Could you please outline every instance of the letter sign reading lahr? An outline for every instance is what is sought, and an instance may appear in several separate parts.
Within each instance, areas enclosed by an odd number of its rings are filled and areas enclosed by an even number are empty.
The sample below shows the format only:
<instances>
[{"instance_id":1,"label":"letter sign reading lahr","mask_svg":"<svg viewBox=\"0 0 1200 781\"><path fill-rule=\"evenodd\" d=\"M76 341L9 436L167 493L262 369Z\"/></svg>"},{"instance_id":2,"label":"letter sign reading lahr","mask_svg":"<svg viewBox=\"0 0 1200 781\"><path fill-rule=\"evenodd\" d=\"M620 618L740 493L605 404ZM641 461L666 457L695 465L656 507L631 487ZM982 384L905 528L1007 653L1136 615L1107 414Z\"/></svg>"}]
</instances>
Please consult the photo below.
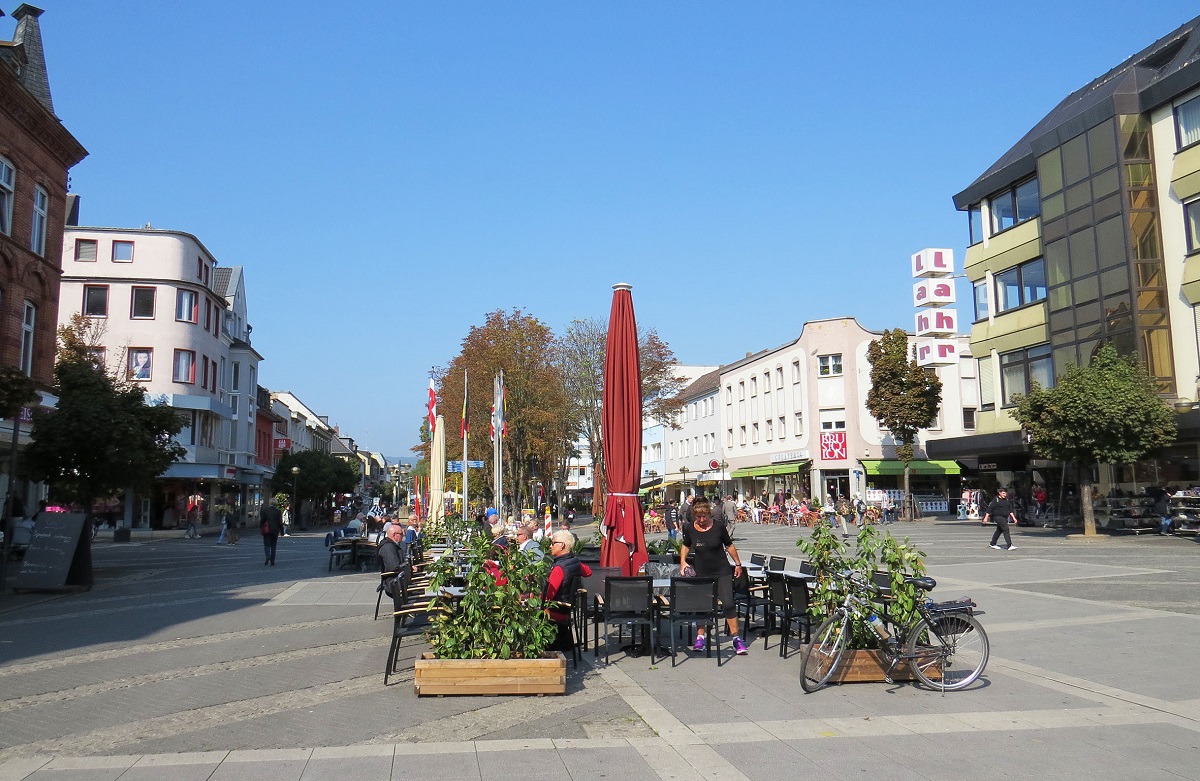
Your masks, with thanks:
<instances>
[{"instance_id":1,"label":"letter sign reading lahr","mask_svg":"<svg viewBox=\"0 0 1200 781\"><path fill-rule=\"evenodd\" d=\"M918 312L915 317L915 336L935 336L952 335L957 332L957 310L950 308L944 309L928 309Z\"/></svg>"},{"instance_id":2,"label":"letter sign reading lahr","mask_svg":"<svg viewBox=\"0 0 1200 781\"><path fill-rule=\"evenodd\" d=\"M943 279L927 279L913 284L913 299L915 308L947 305L955 302L955 289L952 281Z\"/></svg>"},{"instance_id":3,"label":"letter sign reading lahr","mask_svg":"<svg viewBox=\"0 0 1200 781\"><path fill-rule=\"evenodd\" d=\"M913 278L946 276L954 273L954 257L952 249L938 248L927 248L911 256Z\"/></svg>"},{"instance_id":4,"label":"letter sign reading lahr","mask_svg":"<svg viewBox=\"0 0 1200 781\"><path fill-rule=\"evenodd\" d=\"M837 460L845 460L847 457L847 436L845 431L839 432L823 432L820 436L821 459L826 461Z\"/></svg>"},{"instance_id":5,"label":"letter sign reading lahr","mask_svg":"<svg viewBox=\"0 0 1200 781\"><path fill-rule=\"evenodd\" d=\"M953 340L936 339L918 342L916 346L918 366L930 366L953 365L958 361L958 347Z\"/></svg>"}]
</instances>

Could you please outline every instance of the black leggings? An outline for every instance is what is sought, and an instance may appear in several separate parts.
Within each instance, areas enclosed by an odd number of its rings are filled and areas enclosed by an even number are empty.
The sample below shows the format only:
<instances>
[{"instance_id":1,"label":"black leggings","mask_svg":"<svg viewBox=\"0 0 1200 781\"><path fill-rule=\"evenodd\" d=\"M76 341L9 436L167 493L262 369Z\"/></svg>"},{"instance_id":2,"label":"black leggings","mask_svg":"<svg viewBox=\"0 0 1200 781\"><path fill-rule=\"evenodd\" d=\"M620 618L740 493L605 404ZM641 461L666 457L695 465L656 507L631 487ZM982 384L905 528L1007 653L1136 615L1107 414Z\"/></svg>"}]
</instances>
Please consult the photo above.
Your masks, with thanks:
<instances>
[{"instance_id":1,"label":"black leggings","mask_svg":"<svg viewBox=\"0 0 1200 781\"><path fill-rule=\"evenodd\" d=\"M998 539L1003 535L1006 545L1011 546L1011 538L1009 530L1009 522L1008 518L996 518L996 529L992 538L991 545L996 545Z\"/></svg>"}]
</instances>

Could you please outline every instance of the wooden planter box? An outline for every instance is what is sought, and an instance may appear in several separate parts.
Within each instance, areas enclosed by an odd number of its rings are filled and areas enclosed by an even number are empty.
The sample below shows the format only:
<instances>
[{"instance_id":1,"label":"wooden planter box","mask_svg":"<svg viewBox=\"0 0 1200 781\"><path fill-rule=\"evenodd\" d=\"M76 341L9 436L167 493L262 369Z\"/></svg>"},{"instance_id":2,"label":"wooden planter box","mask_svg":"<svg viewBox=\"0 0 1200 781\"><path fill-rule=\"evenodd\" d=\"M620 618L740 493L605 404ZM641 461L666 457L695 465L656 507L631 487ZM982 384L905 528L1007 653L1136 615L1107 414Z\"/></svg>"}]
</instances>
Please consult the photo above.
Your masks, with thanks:
<instances>
[{"instance_id":1,"label":"wooden planter box","mask_svg":"<svg viewBox=\"0 0 1200 781\"><path fill-rule=\"evenodd\" d=\"M540 659L439 659L429 652L415 661L414 684L418 696L443 695L566 694L566 660L564 654L555 652Z\"/></svg>"},{"instance_id":2,"label":"wooden planter box","mask_svg":"<svg viewBox=\"0 0 1200 781\"><path fill-rule=\"evenodd\" d=\"M889 661L879 650L847 650L839 667L830 683L877 682L884 682ZM915 679L912 673L910 660L902 660L892 672L892 681L910 681ZM932 669L929 676L936 679L941 674Z\"/></svg>"}]
</instances>

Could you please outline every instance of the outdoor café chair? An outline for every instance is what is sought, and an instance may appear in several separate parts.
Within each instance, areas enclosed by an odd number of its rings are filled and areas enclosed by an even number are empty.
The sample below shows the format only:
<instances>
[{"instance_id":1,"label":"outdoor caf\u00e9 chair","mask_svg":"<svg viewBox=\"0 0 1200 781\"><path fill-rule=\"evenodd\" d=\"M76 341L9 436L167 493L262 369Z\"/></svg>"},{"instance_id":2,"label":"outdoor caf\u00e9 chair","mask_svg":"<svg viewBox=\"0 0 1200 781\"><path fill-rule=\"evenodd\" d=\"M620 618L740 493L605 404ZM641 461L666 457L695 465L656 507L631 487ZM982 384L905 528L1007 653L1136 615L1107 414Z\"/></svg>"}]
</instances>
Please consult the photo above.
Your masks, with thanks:
<instances>
[{"instance_id":1,"label":"outdoor caf\u00e9 chair","mask_svg":"<svg viewBox=\"0 0 1200 781\"><path fill-rule=\"evenodd\" d=\"M752 553L750 557L750 563L756 565L763 566L765 569L766 562L767 560L765 554L757 553Z\"/></svg>"},{"instance_id":2,"label":"outdoor caf\u00e9 chair","mask_svg":"<svg viewBox=\"0 0 1200 781\"><path fill-rule=\"evenodd\" d=\"M418 626L422 617L426 618L430 607L430 599L426 597L415 599L410 598L406 579L398 578L393 593L393 631L385 671L384 682L387 686L389 677L397 672L398 654L401 641L404 637L423 633L424 627Z\"/></svg>"},{"instance_id":3,"label":"outdoor caf\u00e9 chair","mask_svg":"<svg viewBox=\"0 0 1200 781\"><path fill-rule=\"evenodd\" d=\"M650 661L652 666L655 661L655 614L652 577L608 577L605 581L604 601L602 606L601 623L604 629L605 662L608 663L610 653L609 626L618 625L619 637L623 636L623 628L628 624L631 629L631 640L635 638L635 629L640 626L649 635ZM599 637L597 637L596 656L599 651Z\"/></svg>"},{"instance_id":4,"label":"outdoor caf\u00e9 chair","mask_svg":"<svg viewBox=\"0 0 1200 781\"><path fill-rule=\"evenodd\" d=\"M705 626L708 639L707 654L711 658L714 644L716 648L717 664L721 666L720 641L720 607L717 578L688 578L676 577L671 580L669 609L666 618L670 635L670 651L673 668L676 663L676 644L677 628Z\"/></svg>"},{"instance_id":5,"label":"outdoor caf\u00e9 chair","mask_svg":"<svg viewBox=\"0 0 1200 781\"><path fill-rule=\"evenodd\" d=\"M769 561L767 566L767 570L772 571L781 571L786 569L786 557L774 556L770 556Z\"/></svg>"},{"instance_id":6,"label":"outdoor caf\u00e9 chair","mask_svg":"<svg viewBox=\"0 0 1200 781\"><path fill-rule=\"evenodd\" d=\"M778 572L768 574L766 610L767 629L764 635L764 650L769 646L769 633L776 631L780 632L780 657L786 657L793 626L797 628L797 636L806 640L811 630L808 612L809 604L807 584L804 579L786 576Z\"/></svg>"},{"instance_id":7,"label":"outdoor caf\u00e9 chair","mask_svg":"<svg viewBox=\"0 0 1200 781\"><path fill-rule=\"evenodd\" d=\"M591 565L592 575L580 577L580 589L576 596L575 630L576 637L582 640L582 647L585 651L589 646L589 625L590 623L598 646L601 611L599 605L601 601L599 597L604 593L604 583L608 577L619 576L622 571L622 567L604 567Z\"/></svg>"}]
</instances>

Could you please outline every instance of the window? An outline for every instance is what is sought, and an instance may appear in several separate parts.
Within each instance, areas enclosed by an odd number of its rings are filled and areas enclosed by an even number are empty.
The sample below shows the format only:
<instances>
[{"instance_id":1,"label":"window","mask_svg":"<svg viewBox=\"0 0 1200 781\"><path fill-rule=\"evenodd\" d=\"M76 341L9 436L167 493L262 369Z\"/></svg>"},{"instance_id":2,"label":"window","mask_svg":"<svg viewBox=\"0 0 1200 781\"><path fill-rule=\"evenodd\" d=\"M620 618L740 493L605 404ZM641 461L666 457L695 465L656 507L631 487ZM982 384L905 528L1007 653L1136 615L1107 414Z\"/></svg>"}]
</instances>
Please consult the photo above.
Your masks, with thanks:
<instances>
[{"instance_id":1,"label":"window","mask_svg":"<svg viewBox=\"0 0 1200 781\"><path fill-rule=\"evenodd\" d=\"M210 390L215 393L218 389L218 366L217 362L214 358L210 364Z\"/></svg>"},{"instance_id":2,"label":"window","mask_svg":"<svg viewBox=\"0 0 1200 781\"><path fill-rule=\"evenodd\" d=\"M123 240L114 240L112 244L112 249L111 258L113 262L132 262L134 258L134 242Z\"/></svg>"},{"instance_id":3,"label":"window","mask_svg":"<svg viewBox=\"0 0 1200 781\"><path fill-rule=\"evenodd\" d=\"M778 424L779 436L781 439L787 437L786 418L782 416L778 418Z\"/></svg>"},{"instance_id":4,"label":"window","mask_svg":"<svg viewBox=\"0 0 1200 781\"><path fill-rule=\"evenodd\" d=\"M757 380L757 376L752 376L750 379L750 395L752 398L757 397L758 391Z\"/></svg>"},{"instance_id":5,"label":"window","mask_svg":"<svg viewBox=\"0 0 1200 781\"><path fill-rule=\"evenodd\" d=\"M1017 185L1013 188L999 193L988 199L989 210L991 218L991 234L996 234L1039 215L1040 211L1040 200L1036 178L1031 178ZM976 238L972 234L972 243L976 243Z\"/></svg>"},{"instance_id":6,"label":"window","mask_svg":"<svg viewBox=\"0 0 1200 781\"><path fill-rule=\"evenodd\" d=\"M175 382L194 384L195 380L195 355L194 351L176 349L174 353L173 378Z\"/></svg>"},{"instance_id":7,"label":"window","mask_svg":"<svg viewBox=\"0 0 1200 781\"><path fill-rule=\"evenodd\" d=\"M205 298L205 331L212 331L212 300Z\"/></svg>"},{"instance_id":8,"label":"window","mask_svg":"<svg viewBox=\"0 0 1200 781\"><path fill-rule=\"evenodd\" d=\"M734 446L734 433L732 428L728 429L727 430L726 447L731 448Z\"/></svg>"},{"instance_id":9,"label":"window","mask_svg":"<svg viewBox=\"0 0 1200 781\"><path fill-rule=\"evenodd\" d=\"M988 288L986 279L978 282L974 283L974 298L975 322L987 319L989 315L989 309L987 293Z\"/></svg>"},{"instance_id":10,"label":"window","mask_svg":"<svg viewBox=\"0 0 1200 781\"><path fill-rule=\"evenodd\" d=\"M102 347L90 347L85 349L89 360L99 369L104 370L106 366L106 348Z\"/></svg>"},{"instance_id":11,"label":"window","mask_svg":"<svg viewBox=\"0 0 1200 781\"><path fill-rule=\"evenodd\" d=\"M91 239L76 239L74 249L74 260L77 262L95 262L97 259L97 250L98 244L97 240Z\"/></svg>"},{"instance_id":12,"label":"window","mask_svg":"<svg viewBox=\"0 0 1200 781\"><path fill-rule=\"evenodd\" d=\"M782 389L784 384L784 372L782 367L776 367L776 389Z\"/></svg>"},{"instance_id":13,"label":"window","mask_svg":"<svg viewBox=\"0 0 1200 781\"><path fill-rule=\"evenodd\" d=\"M1188 253L1200 251L1200 199L1188 202L1183 205L1186 231L1187 249Z\"/></svg>"},{"instance_id":14,"label":"window","mask_svg":"<svg viewBox=\"0 0 1200 781\"><path fill-rule=\"evenodd\" d=\"M207 356L202 356L201 381L201 388L208 389L209 367L209 360Z\"/></svg>"},{"instance_id":15,"label":"window","mask_svg":"<svg viewBox=\"0 0 1200 781\"><path fill-rule=\"evenodd\" d=\"M845 409L820 410L820 427L821 431L844 431L846 427Z\"/></svg>"},{"instance_id":16,"label":"window","mask_svg":"<svg viewBox=\"0 0 1200 781\"><path fill-rule=\"evenodd\" d=\"M793 384L797 384L801 382L800 361L796 360L792 362L792 380Z\"/></svg>"},{"instance_id":17,"label":"window","mask_svg":"<svg viewBox=\"0 0 1200 781\"><path fill-rule=\"evenodd\" d=\"M0 157L0 233L11 236L12 222L12 212L15 195L15 169L7 159Z\"/></svg>"},{"instance_id":18,"label":"window","mask_svg":"<svg viewBox=\"0 0 1200 781\"><path fill-rule=\"evenodd\" d=\"M109 288L105 286L84 285L83 314L88 317L108 317L108 298Z\"/></svg>"},{"instance_id":19,"label":"window","mask_svg":"<svg viewBox=\"0 0 1200 781\"><path fill-rule=\"evenodd\" d=\"M733 399L732 384L726 386L726 402L727 406L732 404Z\"/></svg>"},{"instance_id":20,"label":"window","mask_svg":"<svg viewBox=\"0 0 1200 781\"><path fill-rule=\"evenodd\" d=\"M995 275L996 289L996 308L999 313L1045 299L1047 294L1045 259L1037 258Z\"/></svg>"},{"instance_id":21,"label":"window","mask_svg":"<svg viewBox=\"0 0 1200 781\"><path fill-rule=\"evenodd\" d=\"M745 395L745 381L739 381L738 388L739 393L738 397L740 401L744 401L746 396Z\"/></svg>"},{"instance_id":22,"label":"window","mask_svg":"<svg viewBox=\"0 0 1200 781\"><path fill-rule=\"evenodd\" d=\"M133 287L131 297L131 319L155 319L156 287Z\"/></svg>"},{"instance_id":23,"label":"window","mask_svg":"<svg viewBox=\"0 0 1200 781\"><path fill-rule=\"evenodd\" d=\"M1027 393L1035 382L1042 388L1054 387L1054 378L1051 357L1051 349L1049 344L1000 354L1002 389L1002 404L1008 406L1012 405L1013 396Z\"/></svg>"},{"instance_id":24,"label":"window","mask_svg":"<svg viewBox=\"0 0 1200 781\"><path fill-rule=\"evenodd\" d=\"M746 435L746 426L742 425L740 428L740 445L745 446L747 442Z\"/></svg>"},{"instance_id":25,"label":"window","mask_svg":"<svg viewBox=\"0 0 1200 781\"><path fill-rule=\"evenodd\" d=\"M768 419L766 422L766 440L771 442L774 438L774 425L773 420Z\"/></svg>"},{"instance_id":26,"label":"window","mask_svg":"<svg viewBox=\"0 0 1200 781\"><path fill-rule=\"evenodd\" d=\"M843 373L842 364L842 354L818 356L819 372L819 376L825 377L830 376L838 376Z\"/></svg>"},{"instance_id":27,"label":"window","mask_svg":"<svg viewBox=\"0 0 1200 781\"><path fill-rule=\"evenodd\" d=\"M197 257L197 280L203 280L203 273L204 265L202 257Z\"/></svg>"},{"instance_id":28,"label":"window","mask_svg":"<svg viewBox=\"0 0 1200 781\"><path fill-rule=\"evenodd\" d=\"M198 319L198 297L195 292L181 289L177 291L176 320L179 321L196 323Z\"/></svg>"},{"instance_id":29,"label":"window","mask_svg":"<svg viewBox=\"0 0 1200 781\"><path fill-rule=\"evenodd\" d=\"M30 246L31 250L38 255L44 256L45 252L46 233L48 222L49 195L41 186L35 186L34 191Z\"/></svg>"},{"instance_id":30,"label":"window","mask_svg":"<svg viewBox=\"0 0 1200 781\"><path fill-rule=\"evenodd\" d=\"M1179 150L1200 142L1200 96L1175 107L1175 118L1178 144Z\"/></svg>"},{"instance_id":31,"label":"window","mask_svg":"<svg viewBox=\"0 0 1200 781\"><path fill-rule=\"evenodd\" d=\"M36 323L36 306L32 303L25 300L23 315L20 359L19 368L27 376L32 376L32 369Z\"/></svg>"},{"instance_id":32,"label":"window","mask_svg":"<svg viewBox=\"0 0 1200 781\"><path fill-rule=\"evenodd\" d=\"M966 431L973 431L976 427L976 410L973 408L963 408L963 429Z\"/></svg>"},{"instance_id":33,"label":"window","mask_svg":"<svg viewBox=\"0 0 1200 781\"><path fill-rule=\"evenodd\" d=\"M148 381L152 379L153 349L146 347L134 347L129 349L128 356L127 379L131 381Z\"/></svg>"},{"instance_id":34,"label":"window","mask_svg":"<svg viewBox=\"0 0 1200 781\"><path fill-rule=\"evenodd\" d=\"M231 365L231 389L234 393L240 391L240 362L234 361Z\"/></svg>"},{"instance_id":35,"label":"window","mask_svg":"<svg viewBox=\"0 0 1200 781\"><path fill-rule=\"evenodd\" d=\"M969 222L969 240L971 245L982 242L984 237L982 211L981 204L975 204L968 209Z\"/></svg>"},{"instance_id":36,"label":"window","mask_svg":"<svg viewBox=\"0 0 1200 781\"><path fill-rule=\"evenodd\" d=\"M802 436L803 430L803 418L802 413L796 412L798 413L794 413L794 435L798 437Z\"/></svg>"},{"instance_id":37,"label":"window","mask_svg":"<svg viewBox=\"0 0 1200 781\"><path fill-rule=\"evenodd\" d=\"M752 444L758 444L759 442L760 430L758 421L752 424Z\"/></svg>"}]
</instances>

